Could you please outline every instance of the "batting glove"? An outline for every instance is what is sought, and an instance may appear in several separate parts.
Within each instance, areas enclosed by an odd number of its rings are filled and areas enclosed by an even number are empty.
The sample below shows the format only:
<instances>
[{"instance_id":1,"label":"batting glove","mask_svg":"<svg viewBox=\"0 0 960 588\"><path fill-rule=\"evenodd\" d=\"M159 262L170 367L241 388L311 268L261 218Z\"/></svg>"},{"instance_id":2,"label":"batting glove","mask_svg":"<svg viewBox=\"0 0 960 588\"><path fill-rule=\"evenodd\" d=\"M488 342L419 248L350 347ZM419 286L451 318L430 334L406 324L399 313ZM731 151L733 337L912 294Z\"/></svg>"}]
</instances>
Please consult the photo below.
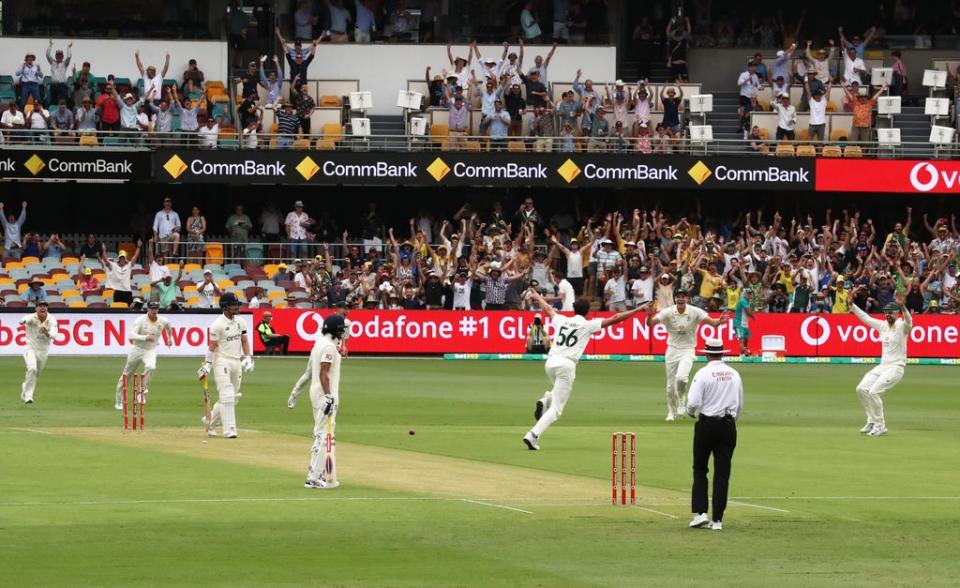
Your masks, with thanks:
<instances>
[{"instance_id":1,"label":"batting glove","mask_svg":"<svg viewBox=\"0 0 960 588\"><path fill-rule=\"evenodd\" d=\"M198 370L197 374L199 380L203 380L205 378L210 374L212 370L212 366L209 362L205 362Z\"/></svg>"},{"instance_id":2,"label":"batting glove","mask_svg":"<svg viewBox=\"0 0 960 588\"><path fill-rule=\"evenodd\" d=\"M254 362L251 356L247 356L242 359L241 363L241 367L247 372L253 372L255 368Z\"/></svg>"},{"instance_id":3,"label":"batting glove","mask_svg":"<svg viewBox=\"0 0 960 588\"><path fill-rule=\"evenodd\" d=\"M333 396L329 395L325 395L324 398L325 403L323 409L323 414L329 416L334 409L335 404L335 400Z\"/></svg>"}]
</instances>

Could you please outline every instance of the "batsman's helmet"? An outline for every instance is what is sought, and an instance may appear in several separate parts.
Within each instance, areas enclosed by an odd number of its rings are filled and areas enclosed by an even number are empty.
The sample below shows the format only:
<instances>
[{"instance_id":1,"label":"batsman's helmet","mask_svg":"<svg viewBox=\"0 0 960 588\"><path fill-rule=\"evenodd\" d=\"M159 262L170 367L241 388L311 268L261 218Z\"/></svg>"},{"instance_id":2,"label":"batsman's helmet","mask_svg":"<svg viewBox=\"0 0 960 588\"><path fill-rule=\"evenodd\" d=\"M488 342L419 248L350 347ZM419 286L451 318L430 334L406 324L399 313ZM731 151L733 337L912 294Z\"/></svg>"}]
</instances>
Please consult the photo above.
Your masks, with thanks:
<instances>
[{"instance_id":1,"label":"batsman's helmet","mask_svg":"<svg viewBox=\"0 0 960 588\"><path fill-rule=\"evenodd\" d=\"M239 307L240 303L235 294L231 292L227 292L221 295L219 304L221 309L226 309L229 307L234 306Z\"/></svg>"},{"instance_id":2,"label":"batsman's helmet","mask_svg":"<svg viewBox=\"0 0 960 588\"><path fill-rule=\"evenodd\" d=\"M321 331L321 334L330 334L333 339L342 339L346 329L346 324L344 318L338 314L332 314L325 318Z\"/></svg>"}]
</instances>

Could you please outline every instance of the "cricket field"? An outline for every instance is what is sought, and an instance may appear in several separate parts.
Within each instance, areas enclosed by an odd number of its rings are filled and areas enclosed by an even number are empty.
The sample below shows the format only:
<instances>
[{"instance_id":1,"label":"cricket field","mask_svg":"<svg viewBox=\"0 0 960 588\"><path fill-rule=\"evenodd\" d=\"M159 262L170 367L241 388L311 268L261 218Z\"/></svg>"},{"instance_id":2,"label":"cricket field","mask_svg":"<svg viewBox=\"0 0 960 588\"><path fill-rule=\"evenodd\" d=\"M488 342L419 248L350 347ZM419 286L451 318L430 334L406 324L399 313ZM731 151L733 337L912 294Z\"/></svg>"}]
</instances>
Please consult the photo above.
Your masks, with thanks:
<instances>
[{"instance_id":1,"label":"cricket field","mask_svg":"<svg viewBox=\"0 0 960 588\"><path fill-rule=\"evenodd\" d=\"M123 359L50 357L31 406L18 400L24 362L18 358L0 359L0 586L545 586L956 586L960 572L960 403L957 367L908 366L903 380L885 399L889 435L872 439L857 433L865 420L853 388L870 366L740 365L746 392L723 531L689 530L692 419L665 423L664 372L662 364L583 362L563 417L541 439L541 452L527 451L520 438L532 426L534 402L549 386L541 363L351 358L344 360L337 437L338 490L314 491L303 489L313 421L307 393L293 411L285 405L290 388L305 367L306 358L258 358L255 372L245 376L238 410L239 439L206 438L201 425L202 387L196 380L197 359L160 358L146 410L146 432L124 432L112 395ZM638 506L610 505L611 432L636 431L638 450Z\"/></svg>"}]
</instances>

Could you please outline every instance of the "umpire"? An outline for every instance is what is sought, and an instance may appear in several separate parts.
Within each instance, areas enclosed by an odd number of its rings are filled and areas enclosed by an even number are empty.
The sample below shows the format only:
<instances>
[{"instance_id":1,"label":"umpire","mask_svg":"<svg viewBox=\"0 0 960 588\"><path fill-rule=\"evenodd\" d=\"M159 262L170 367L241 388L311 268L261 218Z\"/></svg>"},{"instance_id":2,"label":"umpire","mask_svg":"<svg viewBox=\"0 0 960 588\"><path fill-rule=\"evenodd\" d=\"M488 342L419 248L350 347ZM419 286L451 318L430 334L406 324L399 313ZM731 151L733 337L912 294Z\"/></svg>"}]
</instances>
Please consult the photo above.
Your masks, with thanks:
<instances>
[{"instance_id":1,"label":"umpire","mask_svg":"<svg viewBox=\"0 0 960 588\"><path fill-rule=\"evenodd\" d=\"M731 463L737 440L737 424L743 406L743 388L740 374L722 360L726 352L720 339L707 339L702 352L707 358L707 365L698 371L691 382L688 398L687 410L691 418L700 414L694 430L693 451L692 511L695 516L688 526L692 528L708 527L714 530L721 530L724 511L726 507ZM714 461L713 499L713 519L708 518L708 461L712 453Z\"/></svg>"}]
</instances>

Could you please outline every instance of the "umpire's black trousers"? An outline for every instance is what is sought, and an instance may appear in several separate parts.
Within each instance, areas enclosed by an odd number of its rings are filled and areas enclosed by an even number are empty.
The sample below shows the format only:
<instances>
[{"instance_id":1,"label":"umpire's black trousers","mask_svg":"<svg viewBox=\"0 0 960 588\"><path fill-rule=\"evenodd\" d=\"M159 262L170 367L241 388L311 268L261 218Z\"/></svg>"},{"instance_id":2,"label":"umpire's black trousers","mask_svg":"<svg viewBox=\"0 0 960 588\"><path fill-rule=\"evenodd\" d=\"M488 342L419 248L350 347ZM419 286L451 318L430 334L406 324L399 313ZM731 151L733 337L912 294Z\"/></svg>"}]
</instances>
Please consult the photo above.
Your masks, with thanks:
<instances>
[{"instance_id":1,"label":"umpire's black trousers","mask_svg":"<svg viewBox=\"0 0 960 588\"><path fill-rule=\"evenodd\" d=\"M732 416L714 417L701 415L695 425L693 445L693 468L692 513L708 513L708 461L712 453L714 460L713 499L713 521L722 521L727 502L729 480L731 469L731 463L737 440L736 422Z\"/></svg>"}]
</instances>

